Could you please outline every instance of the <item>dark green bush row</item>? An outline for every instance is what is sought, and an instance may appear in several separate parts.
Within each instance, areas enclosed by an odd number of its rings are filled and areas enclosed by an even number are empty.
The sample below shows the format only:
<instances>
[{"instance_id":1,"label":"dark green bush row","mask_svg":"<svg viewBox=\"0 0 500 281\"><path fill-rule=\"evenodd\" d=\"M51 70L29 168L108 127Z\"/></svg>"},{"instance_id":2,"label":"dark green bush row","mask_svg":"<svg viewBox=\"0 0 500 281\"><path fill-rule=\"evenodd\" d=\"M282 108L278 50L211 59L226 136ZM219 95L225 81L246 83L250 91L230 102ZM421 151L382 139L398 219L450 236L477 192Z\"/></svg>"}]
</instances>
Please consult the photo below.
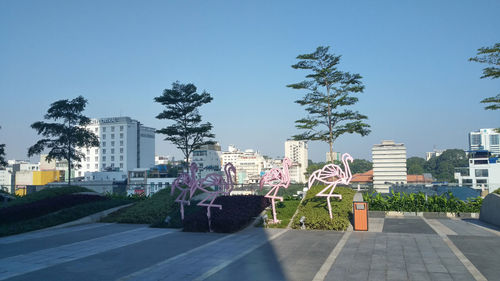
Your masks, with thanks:
<instances>
[{"instance_id":1,"label":"dark green bush row","mask_svg":"<svg viewBox=\"0 0 500 281\"><path fill-rule=\"evenodd\" d=\"M365 193L363 196L364 201L368 202L370 210L377 211L392 211L415 212L446 212L461 213L465 212L476 213L480 211L483 198L480 197L472 198L465 202L457 198L450 193L444 194L440 196L435 195L426 197L424 193L420 192L421 193L394 193L390 195L370 194Z\"/></svg>"},{"instance_id":2,"label":"dark green bush row","mask_svg":"<svg viewBox=\"0 0 500 281\"><path fill-rule=\"evenodd\" d=\"M130 223L161 225L167 216L168 215L175 216L179 216L178 221L180 221L179 208L179 204L174 201L178 195L178 191L172 197L170 194L170 189L166 188L143 200L141 200L132 206L109 215L100 221L107 222Z\"/></svg>"},{"instance_id":3,"label":"dark green bush row","mask_svg":"<svg viewBox=\"0 0 500 281\"><path fill-rule=\"evenodd\" d=\"M35 218L9 224L0 225L0 236L3 236L15 234L46 228L68 222L102 211L122 205L130 203L130 200L122 199L111 199L109 200L105 200L83 204L68 208L42 216Z\"/></svg>"},{"instance_id":4,"label":"dark green bush row","mask_svg":"<svg viewBox=\"0 0 500 281\"><path fill-rule=\"evenodd\" d=\"M59 196L69 194L80 192L92 192L92 190L78 186L64 186L62 187L48 188L29 194L25 196L19 197L7 203L2 205L3 208L30 203L33 202L45 199Z\"/></svg>"},{"instance_id":5,"label":"dark green bush row","mask_svg":"<svg viewBox=\"0 0 500 281\"><path fill-rule=\"evenodd\" d=\"M219 196L213 203L222 205L222 210L215 208L211 208L211 227L214 232L226 233L230 233L238 231L245 227L269 205L269 199L256 195L240 195L236 196ZM190 214L186 214L184 221L183 220L184 231L188 231L205 232L209 231L208 224L208 219L206 215L206 207L202 207L196 212Z\"/></svg>"},{"instance_id":6,"label":"dark green bush row","mask_svg":"<svg viewBox=\"0 0 500 281\"><path fill-rule=\"evenodd\" d=\"M299 204L300 204L300 200L285 200L282 202L276 202L276 209L277 219L282 221L280 223L276 224L269 223L269 221L272 221L273 217L272 209L270 207L266 212L268 219L268 223L267 221L266 227L273 228L286 228L296 211Z\"/></svg>"},{"instance_id":7,"label":"dark green bush row","mask_svg":"<svg viewBox=\"0 0 500 281\"><path fill-rule=\"evenodd\" d=\"M292 228L299 229L301 228L300 219L303 215L305 218L305 225L306 229L329 230L345 230L349 227L350 223L349 219L352 214L352 203L355 191L347 187L336 187L334 193L342 195L342 200L331 198L332 211L333 219L330 219L326 198L327 197L316 197L315 195L325 187L324 185L320 185L316 186L313 186L307 193L306 197L298 207L298 212L292 224Z\"/></svg>"}]
</instances>

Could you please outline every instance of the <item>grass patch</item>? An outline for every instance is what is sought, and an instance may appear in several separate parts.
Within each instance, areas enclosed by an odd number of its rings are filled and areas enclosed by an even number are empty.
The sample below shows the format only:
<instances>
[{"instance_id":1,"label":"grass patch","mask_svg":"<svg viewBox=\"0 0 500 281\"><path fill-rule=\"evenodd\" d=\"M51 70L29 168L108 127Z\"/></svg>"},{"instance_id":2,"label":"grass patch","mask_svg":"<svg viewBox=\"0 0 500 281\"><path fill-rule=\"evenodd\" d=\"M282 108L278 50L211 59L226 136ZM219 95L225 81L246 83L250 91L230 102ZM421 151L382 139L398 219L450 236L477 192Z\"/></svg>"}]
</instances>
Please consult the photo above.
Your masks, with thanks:
<instances>
[{"instance_id":1,"label":"grass patch","mask_svg":"<svg viewBox=\"0 0 500 281\"><path fill-rule=\"evenodd\" d=\"M0 237L10 235L36 230L45 228L57 225L79 219L98 212L122 205L130 203L132 200L124 199L112 199L108 200L105 200L83 204L61 210L39 217L7 224L0 225Z\"/></svg>"},{"instance_id":2,"label":"grass patch","mask_svg":"<svg viewBox=\"0 0 500 281\"><path fill-rule=\"evenodd\" d=\"M62 187L48 188L26 195L26 196L19 197L0 206L0 208L5 208L13 206L26 204L38 201L45 199L59 196L69 194L80 192L92 192L92 190L78 186L66 186Z\"/></svg>"},{"instance_id":3,"label":"grass patch","mask_svg":"<svg viewBox=\"0 0 500 281\"><path fill-rule=\"evenodd\" d=\"M334 193L342 195L342 200L331 198L332 211L333 219L330 219L326 198L327 197L316 197L316 194L322 190L325 186L323 185L315 185L307 193L306 197L298 207L298 213L292 224L292 228L296 229L300 229L301 225L299 221L303 215L305 218L305 225L306 229L327 230L345 230L349 227L350 223L349 219L352 214L352 203L355 191L347 187L336 187Z\"/></svg>"},{"instance_id":4,"label":"grass patch","mask_svg":"<svg viewBox=\"0 0 500 281\"><path fill-rule=\"evenodd\" d=\"M103 222L133 223L134 224L149 224L157 226L162 226L165 219L169 214L172 218L172 227L181 227L180 218L179 204L174 201L178 194L178 190L172 197L170 194L170 188L159 191L150 197L140 201L134 205L118 211L111 214L101 220ZM195 202L190 202L192 206Z\"/></svg>"},{"instance_id":5,"label":"grass patch","mask_svg":"<svg viewBox=\"0 0 500 281\"><path fill-rule=\"evenodd\" d=\"M271 228L286 228L296 211L300 203L300 200L285 200L282 202L276 202L276 211L277 219L282 221L277 224L270 224L269 221L273 220L272 208L269 208L266 213L268 218L268 222L266 225L266 227Z\"/></svg>"}]
</instances>

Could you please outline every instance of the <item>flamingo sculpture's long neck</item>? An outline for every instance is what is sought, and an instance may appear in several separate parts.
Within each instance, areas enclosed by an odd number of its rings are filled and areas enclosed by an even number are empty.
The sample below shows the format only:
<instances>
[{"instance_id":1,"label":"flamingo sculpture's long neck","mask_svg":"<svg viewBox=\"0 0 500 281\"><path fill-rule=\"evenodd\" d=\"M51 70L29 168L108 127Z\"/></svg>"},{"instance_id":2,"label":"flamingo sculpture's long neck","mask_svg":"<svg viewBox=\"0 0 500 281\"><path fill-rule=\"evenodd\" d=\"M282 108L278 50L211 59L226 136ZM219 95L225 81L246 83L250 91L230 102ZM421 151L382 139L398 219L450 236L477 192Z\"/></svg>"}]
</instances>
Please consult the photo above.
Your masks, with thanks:
<instances>
[{"instance_id":1,"label":"flamingo sculpture's long neck","mask_svg":"<svg viewBox=\"0 0 500 281\"><path fill-rule=\"evenodd\" d=\"M226 182L226 192L230 192L233 186L233 179L231 173L231 166L227 165L225 166Z\"/></svg>"},{"instance_id":2,"label":"flamingo sculpture's long neck","mask_svg":"<svg viewBox=\"0 0 500 281\"><path fill-rule=\"evenodd\" d=\"M344 165L344 167L346 178L343 180L347 181L351 181L350 180L352 176L352 175L347 159L347 157L342 157L342 161ZM345 154L344 156L346 156Z\"/></svg>"},{"instance_id":3,"label":"flamingo sculpture's long neck","mask_svg":"<svg viewBox=\"0 0 500 281\"><path fill-rule=\"evenodd\" d=\"M289 162L287 161L283 161L283 171L282 175L283 183L288 183L290 181L289 170Z\"/></svg>"}]
</instances>

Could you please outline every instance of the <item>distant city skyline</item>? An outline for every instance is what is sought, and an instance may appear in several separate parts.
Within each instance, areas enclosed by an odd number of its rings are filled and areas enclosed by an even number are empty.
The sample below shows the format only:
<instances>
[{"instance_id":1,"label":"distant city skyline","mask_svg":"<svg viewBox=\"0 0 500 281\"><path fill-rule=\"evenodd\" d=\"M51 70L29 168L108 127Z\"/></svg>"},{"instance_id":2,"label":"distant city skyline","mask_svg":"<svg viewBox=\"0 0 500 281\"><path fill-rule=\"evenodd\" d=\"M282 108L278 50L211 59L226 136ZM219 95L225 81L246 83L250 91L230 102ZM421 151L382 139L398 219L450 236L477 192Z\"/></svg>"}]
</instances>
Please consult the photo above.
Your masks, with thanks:
<instances>
[{"instance_id":1,"label":"distant city skyline","mask_svg":"<svg viewBox=\"0 0 500 281\"><path fill-rule=\"evenodd\" d=\"M224 151L231 143L243 150L250 148L272 157L284 156L283 142L299 132L294 126L294 121L305 116L305 110L293 102L306 93L286 88L287 84L302 81L307 73L290 68L297 55L312 52L320 45L330 46L333 53L341 55L340 70L362 74L366 92L358 95L360 102L352 108L368 116L372 131L369 136L343 135L334 144L334 151L350 153L353 157L371 160L371 147L387 139L406 144L407 156L425 157L425 153L435 149L468 148L468 133L483 128L498 128L500 117L499 111L486 111L479 100L498 94L500 81L480 79L484 65L468 61L478 49L499 42L498 25L493 24L500 9L499 1L406 1L339 3L327 1L312 1L307 3L313 12L304 12L304 3L296 1L279 2L255 1L244 3L191 1L153 2L84 1L76 2L54 1L1 1L0 6L0 98L0 143L6 143L6 159L27 159L27 149L39 138L29 125L41 120L52 102L82 95L90 101L84 114L91 118L129 116L147 126L159 129L166 126L166 122L154 118L163 108L152 100L177 80L183 83L194 83L200 91L207 90L215 99L201 109L203 120L213 123L216 139ZM156 139L156 154L183 159L180 151L157 134ZM323 162L329 145L309 141L309 158L316 162Z\"/></svg>"}]
</instances>

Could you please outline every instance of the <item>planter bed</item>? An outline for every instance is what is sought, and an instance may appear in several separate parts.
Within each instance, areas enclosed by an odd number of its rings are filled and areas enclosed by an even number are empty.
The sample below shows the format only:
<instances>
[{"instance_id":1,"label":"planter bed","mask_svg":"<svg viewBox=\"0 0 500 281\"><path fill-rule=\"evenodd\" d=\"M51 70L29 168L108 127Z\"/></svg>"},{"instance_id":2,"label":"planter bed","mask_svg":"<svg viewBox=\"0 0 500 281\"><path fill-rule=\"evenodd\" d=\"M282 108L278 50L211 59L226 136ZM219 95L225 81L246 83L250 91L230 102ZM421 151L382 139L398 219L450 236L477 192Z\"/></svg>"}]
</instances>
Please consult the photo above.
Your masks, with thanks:
<instances>
[{"instance_id":1,"label":"planter bed","mask_svg":"<svg viewBox=\"0 0 500 281\"><path fill-rule=\"evenodd\" d=\"M252 195L240 195L236 196L219 196L213 203L222 205L222 210L215 208L211 208L211 223L212 231L223 233L231 233L240 230L246 226L266 208L270 203L268 199L262 196ZM187 213L183 222L184 231L205 232L209 232L208 219L206 215L206 207L202 208L198 207L199 209L190 213Z\"/></svg>"},{"instance_id":2,"label":"planter bed","mask_svg":"<svg viewBox=\"0 0 500 281\"><path fill-rule=\"evenodd\" d=\"M16 205L0 209L0 224L6 224L21 221L38 217L67 208L77 205L87 203L98 201L106 200L107 198L100 195L80 194L66 194L59 196L48 198L20 205Z\"/></svg>"}]
</instances>

